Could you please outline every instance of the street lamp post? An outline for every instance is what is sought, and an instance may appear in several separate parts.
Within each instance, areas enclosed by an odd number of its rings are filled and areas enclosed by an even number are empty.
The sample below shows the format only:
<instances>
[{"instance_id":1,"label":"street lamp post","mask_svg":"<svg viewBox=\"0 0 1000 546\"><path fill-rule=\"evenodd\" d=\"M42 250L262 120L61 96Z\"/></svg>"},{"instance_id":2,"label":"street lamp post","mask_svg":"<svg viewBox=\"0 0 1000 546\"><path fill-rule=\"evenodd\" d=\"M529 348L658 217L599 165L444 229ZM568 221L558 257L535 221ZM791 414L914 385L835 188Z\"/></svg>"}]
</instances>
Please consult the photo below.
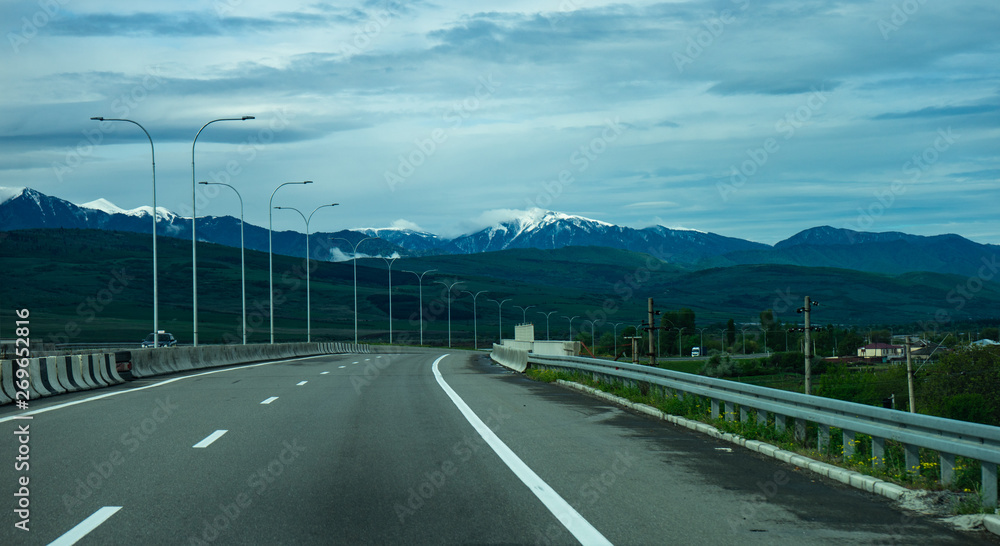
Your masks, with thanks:
<instances>
[{"instance_id":1,"label":"street lamp post","mask_svg":"<svg viewBox=\"0 0 1000 546\"><path fill-rule=\"evenodd\" d=\"M244 229L244 206L242 198L238 190L234 187L228 184L224 183L202 181L198 184L209 185L222 185L231 188L237 195L240 203L241 239L241 292L242 314L242 338L244 346L247 342L246 302L245 284Z\"/></svg>"},{"instance_id":2,"label":"street lamp post","mask_svg":"<svg viewBox=\"0 0 1000 546\"><path fill-rule=\"evenodd\" d=\"M526 311L531 308L535 306L533 305L524 307L516 305L512 306L518 308L522 310L522 324L527 324L526 319Z\"/></svg>"},{"instance_id":3,"label":"street lamp post","mask_svg":"<svg viewBox=\"0 0 1000 546\"><path fill-rule=\"evenodd\" d=\"M703 355L707 352L706 348L704 344L704 331L708 329L709 328L697 328L700 334L700 350Z\"/></svg>"},{"instance_id":4,"label":"street lamp post","mask_svg":"<svg viewBox=\"0 0 1000 546\"><path fill-rule=\"evenodd\" d=\"M614 328L613 333L614 339L615 357L616 361L618 356L617 353L617 327L624 323L620 322L618 323L614 323L613 326Z\"/></svg>"},{"instance_id":5,"label":"street lamp post","mask_svg":"<svg viewBox=\"0 0 1000 546\"><path fill-rule=\"evenodd\" d=\"M391 296L392 292L391 275L391 269L392 265L398 256L389 259L384 257L382 259L387 263L388 271L388 287L389 309L389 314L388 318L389 326L389 344L392 345L392 313Z\"/></svg>"},{"instance_id":6,"label":"street lamp post","mask_svg":"<svg viewBox=\"0 0 1000 546\"><path fill-rule=\"evenodd\" d=\"M572 322L574 319L579 317L579 315L578 315L571 317L563 315L562 318L564 318L568 319L569 323L569 335L568 340L572 342Z\"/></svg>"},{"instance_id":7,"label":"street lamp post","mask_svg":"<svg viewBox=\"0 0 1000 546\"><path fill-rule=\"evenodd\" d=\"M423 322L424 320L422 302L422 279L425 274L438 270L432 269L419 274L413 271L405 271L411 273L418 277L419 297L418 303L419 307L420 345L423 345Z\"/></svg>"},{"instance_id":8,"label":"street lamp post","mask_svg":"<svg viewBox=\"0 0 1000 546\"><path fill-rule=\"evenodd\" d=\"M740 329L740 330L743 335L742 334L743 340L743 353L745 356L746 352L745 344L746 338L746 333L747 329L745 328Z\"/></svg>"},{"instance_id":9,"label":"street lamp post","mask_svg":"<svg viewBox=\"0 0 1000 546\"><path fill-rule=\"evenodd\" d=\"M274 344L274 301L273 278L273 246L272 242L273 220L272 216L273 202L273 198L278 189L286 185L295 184L311 184L313 181L307 180L300 182L288 182L278 185L272 193L269 199L268 211L269 215L268 241L269 243L269 310L270 344Z\"/></svg>"},{"instance_id":10,"label":"street lamp post","mask_svg":"<svg viewBox=\"0 0 1000 546\"><path fill-rule=\"evenodd\" d=\"M92 117L91 120L98 121L118 121L131 123L139 127L146 135L150 143L151 149L152 181L152 240L153 266L153 322L154 348L159 348L158 307L158 284L157 243L157 218L156 195L155 162L155 150L152 138L146 129L139 123L129 119L114 118Z\"/></svg>"},{"instance_id":11,"label":"street lamp post","mask_svg":"<svg viewBox=\"0 0 1000 546\"><path fill-rule=\"evenodd\" d=\"M546 341L550 341L549 332L549 316L557 311L551 311L549 312L537 312L538 314L542 314L547 317L546 318Z\"/></svg>"},{"instance_id":12,"label":"street lamp post","mask_svg":"<svg viewBox=\"0 0 1000 546\"><path fill-rule=\"evenodd\" d=\"M357 249L362 242L371 239L377 239L377 237L366 237L360 240L359 240L357 244L353 244L353 256L352 260L354 267L354 317L355 345L358 345L358 311L357 288ZM330 239L342 240L346 241L350 245L352 245L349 239L341 238L332 238Z\"/></svg>"},{"instance_id":13,"label":"street lamp post","mask_svg":"<svg viewBox=\"0 0 1000 546\"><path fill-rule=\"evenodd\" d=\"M471 295L472 295L474 299L474 346L477 351L478 349L478 338L477 319L476 302L479 295L489 291L483 290L475 293L468 291L462 291Z\"/></svg>"},{"instance_id":14,"label":"street lamp post","mask_svg":"<svg viewBox=\"0 0 1000 546\"><path fill-rule=\"evenodd\" d=\"M310 235L310 224L312 216L320 209L326 207L333 207L339 205L339 203L333 203L317 206L307 218L299 209L292 207L274 207L275 209L284 210L292 210L296 212L301 216L305 223L306 229L305 237L306 243L306 264L307 286L307 342L311 343L311 292L310 271L311 267L309 239Z\"/></svg>"},{"instance_id":15,"label":"street lamp post","mask_svg":"<svg viewBox=\"0 0 1000 546\"><path fill-rule=\"evenodd\" d=\"M450 310L452 298L451 294L453 289L455 285L463 283L461 281L456 281L450 284L450 286L447 282L441 281L435 281L436 283L441 284L447 288L448 300L448 345L450 349L452 347L451 328L451 314Z\"/></svg>"},{"instance_id":16,"label":"street lamp post","mask_svg":"<svg viewBox=\"0 0 1000 546\"><path fill-rule=\"evenodd\" d=\"M595 326L593 321L588 319L582 322L588 322L591 324L592 336L592 351L596 358L596 339L594 327Z\"/></svg>"},{"instance_id":17,"label":"street lamp post","mask_svg":"<svg viewBox=\"0 0 1000 546\"><path fill-rule=\"evenodd\" d=\"M498 304L498 310L499 324L498 328L499 338L500 343L502 343L502 304L512 299L508 298L501 301L494 299L490 298L490 300Z\"/></svg>"},{"instance_id":18,"label":"street lamp post","mask_svg":"<svg viewBox=\"0 0 1000 546\"><path fill-rule=\"evenodd\" d=\"M197 202L195 160L195 146L202 131L210 124L222 121L242 121L255 119L255 116L243 116L239 118L222 118L213 120L208 122L201 127L194 138L192 145L192 266L193 288L193 345L198 346L198 300L197 281L196 222L197 218L196 207Z\"/></svg>"}]
</instances>

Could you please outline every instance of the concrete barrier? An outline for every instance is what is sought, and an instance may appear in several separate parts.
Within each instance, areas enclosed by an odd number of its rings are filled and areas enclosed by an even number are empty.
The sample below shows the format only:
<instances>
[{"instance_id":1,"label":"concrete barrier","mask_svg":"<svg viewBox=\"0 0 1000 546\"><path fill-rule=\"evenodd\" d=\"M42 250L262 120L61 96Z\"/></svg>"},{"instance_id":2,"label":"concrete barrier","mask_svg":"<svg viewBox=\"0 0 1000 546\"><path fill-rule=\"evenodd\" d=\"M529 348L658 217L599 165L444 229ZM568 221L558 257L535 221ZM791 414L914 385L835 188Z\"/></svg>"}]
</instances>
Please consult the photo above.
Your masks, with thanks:
<instances>
[{"instance_id":1,"label":"concrete barrier","mask_svg":"<svg viewBox=\"0 0 1000 546\"><path fill-rule=\"evenodd\" d=\"M83 370L81 363L81 359L79 355L71 355L65 357L65 364L69 378L74 383L80 388L77 390L89 390L97 387L98 386L87 380L86 375Z\"/></svg>"},{"instance_id":2,"label":"concrete barrier","mask_svg":"<svg viewBox=\"0 0 1000 546\"><path fill-rule=\"evenodd\" d=\"M28 375L29 391L32 399L48 396L53 396L53 393L47 389L42 381L42 370L41 365L44 365L44 360L40 364L37 358L28 358Z\"/></svg>"},{"instance_id":3,"label":"concrete barrier","mask_svg":"<svg viewBox=\"0 0 1000 546\"><path fill-rule=\"evenodd\" d=\"M85 390L85 386L77 382L75 376L71 375L72 371L72 362L73 356L62 356L54 357L57 370L57 379L61 385L69 392Z\"/></svg>"},{"instance_id":4,"label":"concrete barrier","mask_svg":"<svg viewBox=\"0 0 1000 546\"><path fill-rule=\"evenodd\" d=\"M39 358L39 366L41 369L41 377L44 387L54 395L67 393L67 390L58 382L57 371L57 357L50 357L46 358Z\"/></svg>"},{"instance_id":5,"label":"concrete barrier","mask_svg":"<svg viewBox=\"0 0 1000 546\"><path fill-rule=\"evenodd\" d=\"M117 370L117 361L115 353L106 353L104 359L105 373L111 384L120 384L126 382L119 374Z\"/></svg>"},{"instance_id":6,"label":"concrete barrier","mask_svg":"<svg viewBox=\"0 0 1000 546\"><path fill-rule=\"evenodd\" d=\"M95 361L96 370L102 382L109 386L116 383L109 377L107 370L107 363L108 353L95 353L93 357Z\"/></svg>"},{"instance_id":7,"label":"concrete barrier","mask_svg":"<svg viewBox=\"0 0 1000 546\"><path fill-rule=\"evenodd\" d=\"M146 377L199 369L279 359L327 354L333 345L320 343L288 343L290 344L213 345L194 347L180 347L132 350L132 374L136 377Z\"/></svg>"},{"instance_id":8,"label":"concrete barrier","mask_svg":"<svg viewBox=\"0 0 1000 546\"><path fill-rule=\"evenodd\" d=\"M109 386L109 383L105 381L100 372L100 358L104 355L98 354L90 354L86 355L81 355L81 367L86 374L88 379L92 381L99 388Z\"/></svg>"},{"instance_id":9,"label":"concrete barrier","mask_svg":"<svg viewBox=\"0 0 1000 546\"><path fill-rule=\"evenodd\" d=\"M494 344L491 358L502 365L518 372L523 373L527 367L528 352L523 350Z\"/></svg>"},{"instance_id":10,"label":"concrete barrier","mask_svg":"<svg viewBox=\"0 0 1000 546\"><path fill-rule=\"evenodd\" d=\"M5 359L0 361L0 405L12 403L15 395L15 388L13 382L13 361Z\"/></svg>"}]
</instances>

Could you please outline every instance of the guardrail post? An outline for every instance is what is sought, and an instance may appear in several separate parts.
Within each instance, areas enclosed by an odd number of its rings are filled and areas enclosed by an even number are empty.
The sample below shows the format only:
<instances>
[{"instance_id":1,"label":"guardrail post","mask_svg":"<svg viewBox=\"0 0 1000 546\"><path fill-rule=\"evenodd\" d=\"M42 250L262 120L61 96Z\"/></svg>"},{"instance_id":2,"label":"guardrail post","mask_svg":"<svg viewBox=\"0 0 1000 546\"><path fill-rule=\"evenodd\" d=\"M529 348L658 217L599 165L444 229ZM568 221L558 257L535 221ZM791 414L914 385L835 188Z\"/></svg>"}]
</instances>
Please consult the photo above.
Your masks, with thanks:
<instances>
[{"instance_id":1,"label":"guardrail post","mask_svg":"<svg viewBox=\"0 0 1000 546\"><path fill-rule=\"evenodd\" d=\"M950 485L954 480L954 469L956 461L955 455L942 452L939 453L939 458L941 477L940 482L945 485Z\"/></svg>"},{"instance_id":2,"label":"guardrail post","mask_svg":"<svg viewBox=\"0 0 1000 546\"><path fill-rule=\"evenodd\" d=\"M872 436L872 463L873 467L881 468L885 466L885 439L883 438Z\"/></svg>"},{"instance_id":3,"label":"guardrail post","mask_svg":"<svg viewBox=\"0 0 1000 546\"><path fill-rule=\"evenodd\" d=\"M830 427L827 425L819 423L821 424L817 424L817 442L818 450L821 452L825 451L829 446L830 438Z\"/></svg>"},{"instance_id":4,"label":"guardrail post","mask_svg":"<svg viewBox=\"0 0 1000 546\"><path fill-rule=\"evenodd\" d=\"M997 506L998 495L997 486L997 464L983 461L981 463L982 489L983 506L993 508Z\"/></svg>"},{"instance_id":5,"label":"guardrail post","mask_svg":"<svg viewBox=\"0 0 1000 546\"><path fill-rule=\"evenodd\" d=\"M725 409L724 419L727 421L731 421L735 420L735 407L733 402L726 401L724 405Z\"/></svg>"},{"instance_id":6,"label":"guardrail post","mask_svg":"<svg viewBox=\"0 0 1000 546\"><path fill-rule=\"evenodd\" d=\"M719 401L715 399L710 399L711 413L711 418L714 420L719 418Z\"/></svg>"},{"instance_id":7,"label":"guardrail post","mask_svg":"<svg viewBox=\"0 0 1000 546\"><path fill-rule=\"evenodd\" d=\"M794 421L795 432L794 430L795 437L798 442L803 443L806 441L807 427L807 422L802 418L795 418Z\"/></svg>"},{"instance_id":8,"label":"guardrail post","mask_svg":"<svg viewBox=\"0 0 1000 546\"><path fill-rule=\"evenodd\" d=\"M776 432L781 433L785 432L786 426L786 421L787 417L784 415L775 413L775 426Z\"/></svg>"},{"instance_id":9,"label":"guardrail post","mask_svg":"<svg viewBox=\"0 0 1000 546\"><path fill-rule=\"evenodd\" d=\"M908 472L914 474L919 473L920 468L919 451L919 447L915 445L904 444L905 463Z\"/></svg>"},{"instance_id":10,"label":"guardrail post","mask_svg":"<svg viewBox=\"0 0 1000 546\"><path fill-rule=\"evenodd\" d=\"M855 441L855 431L842 430L843 448L843 460L846 461L853 457L855 453L856 444Z\"/></svg>"},{"instance_id":11,"label":"guardrail post","mask_svg":"<svg viewBox=\"0 0 1000 546\"><path fill-rule=\"evenodd\" d=\"M767 422L767 411L762 410L757 408L756 413L756 418L758 425L766 426Z\"/></svg>"}]
</instances>

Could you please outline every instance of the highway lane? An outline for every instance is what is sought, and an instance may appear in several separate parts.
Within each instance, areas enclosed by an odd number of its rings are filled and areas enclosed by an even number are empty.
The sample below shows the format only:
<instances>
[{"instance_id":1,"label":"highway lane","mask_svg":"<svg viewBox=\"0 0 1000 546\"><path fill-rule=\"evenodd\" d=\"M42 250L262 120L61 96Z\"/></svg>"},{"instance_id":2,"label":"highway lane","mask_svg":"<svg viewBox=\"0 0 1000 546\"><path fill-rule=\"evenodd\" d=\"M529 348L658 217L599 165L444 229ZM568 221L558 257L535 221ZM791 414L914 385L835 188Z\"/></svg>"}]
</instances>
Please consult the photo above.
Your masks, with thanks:
<instances>
[{"instance_id":1,"label":"highway lane","mask_svg":"<svg viewBox=\"0 0 1000 546\"><path fill-rule=\"evenodd\" d=\"M47 544L104 507L122 507L80 540L79 544L575 543L574 537L486 443L434 377L432 366L440 354L336 355L193 374L165 383L151 379L118 388L123 394L39 413L31 421L31 533L14 530L12 516L5 517L0 543ZM607 403L554 386L534 383L491 364L482 354L459 352L438 361L441 378L518 458L602 535L615 544L671 543L757 543L910 542L956 544L990 540L985 535L961 534L894 510L889 503L725 444L621 410ZM3 443L1 482L14 492L13 444ZM33 402L34 410L95 395L93 391ZM0 422L0 432L10 434L21 421ZM216 439L204 447L194 447L214 434ZM17 412L0 412L0 420Z\"/></svg>"}]
</instances>

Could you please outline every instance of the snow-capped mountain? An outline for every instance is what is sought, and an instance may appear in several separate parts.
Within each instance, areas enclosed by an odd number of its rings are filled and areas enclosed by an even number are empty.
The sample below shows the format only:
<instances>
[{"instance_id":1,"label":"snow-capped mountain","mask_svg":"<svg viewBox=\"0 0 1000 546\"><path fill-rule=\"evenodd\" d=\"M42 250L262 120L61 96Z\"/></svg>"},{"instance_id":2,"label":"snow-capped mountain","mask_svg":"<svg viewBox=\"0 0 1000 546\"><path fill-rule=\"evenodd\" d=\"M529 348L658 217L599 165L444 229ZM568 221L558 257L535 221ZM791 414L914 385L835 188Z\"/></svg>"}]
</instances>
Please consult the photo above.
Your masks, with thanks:
<instances>
[{"instance_id":1,"label":"snow-capped mountain","mask_svg":"<svg viewBox=\"0 0 1000 546\"><path fill-rule=\"evenodd\" d=\"M123 209L104 198L79 205L26 188L12 188L0 187L0 231L47 228L94 229L152 234L151 207L147 206L129 210ZM198 240L239 247L240 242L240 220L231 216L205 216L198 219ZM162 207L157 207L157 233L162 236L184 239L191 239L191 219L180 216ZM335 233L316 233L311 236L313 259L327 259L334 255L333 248L350 253L348 245L342 242L323 249L321 241L329 241L331 236L342 237L355 241L365 237L361 233L343 231ZM295 231L273 232L273 248L276 253L291 256L305 256L305 235ZM245 244L247 249L263 251L268 250L268 236L266 228L247 223L245 227ZM388 255L394 252L406 252L402 247L383 241L366 248L371 255Z\"/></svg>"},{"instance_id":2,"label":"snow-capped mountain","mask_svg":"<svg viewBox=\"0 0 1000 546\"><path fill-rule=\"evenodd\" d=\"M376 237L384 240L415 253L432 253L448 245L449 241L429 232L421 231L400 227L389 227L387 228L357 228L350 230L371 237Z\"/></svg>"},{"instance_id":3,"label":"snow-capped mountain","mask_svg":"<svg viewBox=\"0 0 1000 546\"><path fill-rule=\"evenodd\" d=\"M746 264L787 264L817 267L831 267L892 274L914 271L977 275L986 258L1000 253L1000 246L979 244L956 235L920 236L896 232L872 233L823 226L805 230L773 246L689 229L654 226L641 229L620 226L597 220L539 209L523 211L507 210L485 212L480 224L487 226L450 240L422 230L402 220L387 228L365 228L313 234L310 247L313 259L344 259L352 254L352 247L337 237L356 242L365 237L378 237L363 248L364 255L393 255L466 254L522 248L554 249L569 246L608 247L649 254L668 262L698 269ZM80 206L27 188L0 188L0 231L46 228L96 229L152 233L151 207L125 210L102 198ZM230 216L208 217L198 218L198 240L239 247L239 219ZM159 207L157 227L160 235L184 239L191 238L191 220ZM274 232L274 252L291 256L305 256L305 235L295 231ZM246 248L261 251L268 250L267 228L246 224Z\"/></svg>"},{"instance_id":4,"label":"snow-capped mountain","mask_svg":"<svg viewBox=\"0 0 1000 546\"><path fill-rule=\"evenodd\" d=\"M623 231L631 229L579 216L574 216L535 208L527 211L508 211L511 217L477 232L461 236L451 241L460 253L474 253L501 250L512 248L559 248L567 246L601 246L620 247L624 239Z\"/></svg>"},{"instance_id":5,"label":"snow-capped mountain","mask_svg":"<svg viewBox=\"0 0 1000 546\"><path fill-rule=\"evenodd\" d=\"M106 199L102 198L78 206L82 208L96 210L112 215L120 214L122 215L140 217L149 217L153 208L149 206L142 206L131 210L122 209ZM158 221L172 221L177 215L163 207L157 207Z\"/></svg>"},{"instance_id":6,"label":"snow-capped mountain","mask_svg":"<svg viewBox=\"0 0 1000 546\"><path fill-rule=\"evenodd\" d=\"M517 248L559 248L567 246L603 246L647 253L669 262L680 263L693 263L705 257L720 255L732 251L771 248L766 245L694 230L670 228L657 226L641 229L620 226L588 218L538 209L533 209L526 211L509 211L510 218L474 233L455 238L452 242L458 252L469 253Z\"/></svg>"}]
</instances>

